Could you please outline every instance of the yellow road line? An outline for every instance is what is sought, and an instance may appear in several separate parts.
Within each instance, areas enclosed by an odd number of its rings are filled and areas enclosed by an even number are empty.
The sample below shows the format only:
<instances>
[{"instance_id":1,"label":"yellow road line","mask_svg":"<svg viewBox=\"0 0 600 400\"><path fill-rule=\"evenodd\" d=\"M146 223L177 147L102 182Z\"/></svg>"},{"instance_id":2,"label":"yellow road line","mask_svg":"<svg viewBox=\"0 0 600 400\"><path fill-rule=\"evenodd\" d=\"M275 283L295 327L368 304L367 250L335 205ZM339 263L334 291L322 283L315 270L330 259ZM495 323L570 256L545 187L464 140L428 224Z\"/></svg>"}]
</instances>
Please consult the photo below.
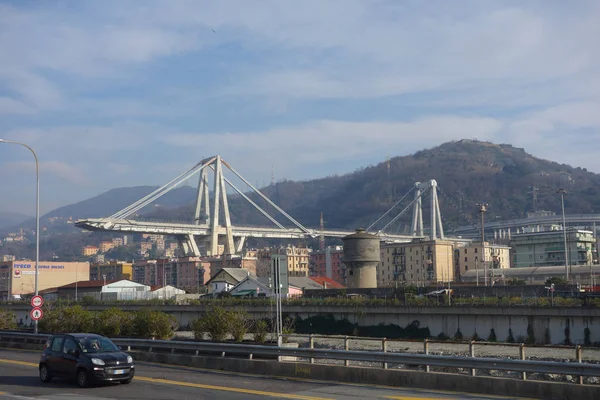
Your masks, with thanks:
<instances>
[{"instance_id":1,"label":"yellow road line","mask_svg":"<svg viewBox=\"0 0 600 400\"><path fill-rule=\"evenodd\" d=\"M384 398L388 399L401 400L444 400L443 398L420 397L406 396L385 396ZM447 399L445 400L450 400L451 399Z\"/></svg>"},{"instance_id":2,"label":"yellow road line","mask_svg":"<svg viewBox=\"0 0 600 400\"><path fill-rule=\"evenodd\" d=\"M146 382L166 384L179 386L215 390L241 393L284 398L300 400L334 400L326 398L290 394L284 393L278 393L247 389L239 388L234 388L218 386L178 381L140 376L137 376L133 379ZM0 363L22 365L32 367L38 367L37 363L12 360L0 359Z\"/></svg>"},{"instance_id":3,"label":"yellow road line","mask_svg":"<svg viewBox=\"0 0 600 400\"><path fill-rule=\"evenodd\" d=\"M39 364L38 363L34 363L21 361L12 360L0 359L0 363L13 364L28 366L34 367L38 367Z\"/></svg>"},{"instance_id":4,"label":"yellow road line","mask_svg":"<svg viewBox=\"0 0 600 400\"><path fill-rule=\"evenodd\" d=\"M269 392L256 390L237 388L233 388L218 386L185 382L168 380L166 379L143 377L138 375L134 379L154 383L159 383L172 385L207 389L223 391L235 392L239 393L259 395L292 399L305 400L334 400L320 397L297 395L282 393Z\"/></svg>"}]
</instances>

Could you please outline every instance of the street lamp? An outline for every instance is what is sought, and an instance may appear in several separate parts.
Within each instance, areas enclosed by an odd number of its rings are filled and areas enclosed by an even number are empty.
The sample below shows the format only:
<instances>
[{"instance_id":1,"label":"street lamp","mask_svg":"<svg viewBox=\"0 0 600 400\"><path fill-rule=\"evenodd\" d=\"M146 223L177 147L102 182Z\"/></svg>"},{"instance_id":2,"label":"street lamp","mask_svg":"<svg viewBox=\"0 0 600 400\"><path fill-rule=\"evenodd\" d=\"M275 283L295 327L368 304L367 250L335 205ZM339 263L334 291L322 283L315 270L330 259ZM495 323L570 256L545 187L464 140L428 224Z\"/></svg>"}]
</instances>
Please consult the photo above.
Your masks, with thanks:
<instances>
[{"instance_id":1,"label":"street lamp","mask_svg":"<svg viewBox=\"0 0 600 400\"><path fill-rule=\"evenodd\" d=\"M484 286L487 286L487 270L486 259L485 236L484 215L487 211L488 203L477 203L478 210L481 214L481 225L482 245L482 249L483 255L482 253L483 260L482 260L484 272Z\"/></svg>"},{"instance_id":2,"label":"street lamp","mask_svg":"<svg viewBox=\"0 0 600 400\"><path fill-rule=\"evenodd\" d=\"M38 158L36 154L32 148L26 144L18 142L2 139L0 139L0 143L3 143L19 145L27 148L33 155L35 160L36 168L36 244L35 267L35 276L34 280L35 290L35 295L38 296L38 276L39 254L39 235L40 231L39 208L39 163ZM38 332L38 322L37 319L34 323L34 331L36 335Z\"/></svg>"},{"instance_id":3,"label":"street lamp","mask_svg":"<svg viewBox=\"0 0 600 400\"><path fill-rule=\"evenodd\" d=\"M562 218L563 224L564 252L565 250L565 276L568 283L569 280L569 262L567 242L567 231L564 206L564 195L568 192L564 188L560 188L555 192L561 195Z\"/></svg>"}]
</instances>

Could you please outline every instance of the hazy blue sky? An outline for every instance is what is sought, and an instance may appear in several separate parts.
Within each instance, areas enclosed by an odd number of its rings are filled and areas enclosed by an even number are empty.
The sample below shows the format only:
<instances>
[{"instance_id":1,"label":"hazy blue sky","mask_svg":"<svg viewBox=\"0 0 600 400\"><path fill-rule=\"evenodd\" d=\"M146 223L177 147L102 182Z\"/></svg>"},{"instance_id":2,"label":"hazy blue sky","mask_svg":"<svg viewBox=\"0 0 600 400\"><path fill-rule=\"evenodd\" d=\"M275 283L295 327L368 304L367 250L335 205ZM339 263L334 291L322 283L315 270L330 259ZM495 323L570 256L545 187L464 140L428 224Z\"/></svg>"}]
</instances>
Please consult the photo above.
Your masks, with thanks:
<instances>
[{"instance_id":1,"label":"hazy blue sky","mask_svg":"<svg viewBox=\"0 0 600 400\"><path fill-rule=\"evenodd\" d=\"M600 172L600 51L600 1L540 1L261 0L216 1L185 0L19 1L0 1L0 137L27 142L35 148L41 160L42 211L87 198L115 187L164 183L204 157L220 154L253 183L269 182L273 164L276 179L305 179L344 172L455 139L472 138L516 145L535 155ZM0 210L34 213L34 177L31 155L16 146L0 145Z\"/></svg>"}]
</instances>

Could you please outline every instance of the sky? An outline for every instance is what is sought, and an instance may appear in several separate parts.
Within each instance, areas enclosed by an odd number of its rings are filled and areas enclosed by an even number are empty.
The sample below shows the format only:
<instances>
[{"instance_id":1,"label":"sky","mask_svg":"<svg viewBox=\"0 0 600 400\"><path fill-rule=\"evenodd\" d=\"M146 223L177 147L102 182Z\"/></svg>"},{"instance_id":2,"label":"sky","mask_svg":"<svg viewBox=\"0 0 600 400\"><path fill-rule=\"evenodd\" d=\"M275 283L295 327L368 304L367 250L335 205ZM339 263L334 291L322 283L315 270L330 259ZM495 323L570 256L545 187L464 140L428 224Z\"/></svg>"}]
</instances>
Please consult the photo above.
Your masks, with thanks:
<instances>
[{"instance_id":1,"label":"sky","mask_svg":"<svg viewBox=\"0 0 600 400\"><path fill-rule=\"evenodd\" d=\"M67 0L47 1L0 1L0 138L25 142L34 148L40 160L41 212L86 199L116 187L164 184L204 158L219 154L253 184L268 184L271 178L301 180L348 172L452 140L475 139L515 145L539 157L600 172L600 54L597 41L600 36L600 2L593 0L468 1L356 0L137 0ZM19 146L0 144L0 211L35 214L35 171L32 155Z\"/></svg>"}]
</instances>

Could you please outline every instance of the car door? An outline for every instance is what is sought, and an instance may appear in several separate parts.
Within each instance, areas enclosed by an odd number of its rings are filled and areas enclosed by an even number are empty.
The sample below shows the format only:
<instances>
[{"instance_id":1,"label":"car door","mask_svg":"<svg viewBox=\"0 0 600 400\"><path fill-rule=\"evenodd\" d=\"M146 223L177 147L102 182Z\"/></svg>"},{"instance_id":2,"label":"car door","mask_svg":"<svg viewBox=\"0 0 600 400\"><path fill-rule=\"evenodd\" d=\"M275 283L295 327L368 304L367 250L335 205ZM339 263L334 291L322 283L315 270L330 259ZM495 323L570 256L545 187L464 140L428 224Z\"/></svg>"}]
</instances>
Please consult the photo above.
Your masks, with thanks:
<instances>
[{"instance_id":1,"label":"car door","mask_svg":"<svg viewBox=\"0 0 600 400\"><path fill-rule=\"evenodd\" d=\"M64 336L54 336L48 350L46 362L50 370L53 375L62 375L61 370L61 365L62 361L61 357L62 353L63 342Z\"/></svg>"},{"instance_id":2,"label":"car door","mask_svg":"<svg viewBox=\"0 0 600 400\"><path fill-rule=\"evenodd\" d=\"M71 377L75 378L79 355L79 350L76 342L71 336L66 336L63 344L61 358L61 374L66 377Z\"/></svg>"}]
</instances>

